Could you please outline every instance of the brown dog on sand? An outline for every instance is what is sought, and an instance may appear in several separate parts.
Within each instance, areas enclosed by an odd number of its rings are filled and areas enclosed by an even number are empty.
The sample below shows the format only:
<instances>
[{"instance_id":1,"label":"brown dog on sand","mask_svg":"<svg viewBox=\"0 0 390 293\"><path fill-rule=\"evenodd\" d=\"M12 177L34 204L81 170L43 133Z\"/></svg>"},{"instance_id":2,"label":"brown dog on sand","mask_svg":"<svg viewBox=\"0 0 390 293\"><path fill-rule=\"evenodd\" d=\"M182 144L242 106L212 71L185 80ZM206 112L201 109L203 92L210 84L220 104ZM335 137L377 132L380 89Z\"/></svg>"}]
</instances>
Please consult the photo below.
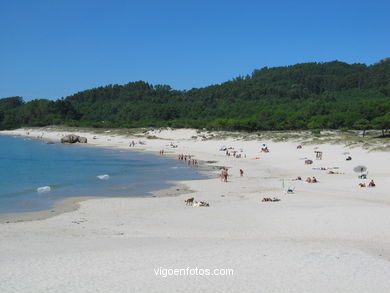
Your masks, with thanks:
<instances>
[{"instance_id":1,"label":"brown dog on sand","mask_svg":"<svg viewBox=\"0 0 390 293\"><path fill-rule=\"evenodd\" d=\"M189 199L185 200L186 205L192 205L194 201L194 197L190 198L187 198Z\"/></svg>"}]
</instances>

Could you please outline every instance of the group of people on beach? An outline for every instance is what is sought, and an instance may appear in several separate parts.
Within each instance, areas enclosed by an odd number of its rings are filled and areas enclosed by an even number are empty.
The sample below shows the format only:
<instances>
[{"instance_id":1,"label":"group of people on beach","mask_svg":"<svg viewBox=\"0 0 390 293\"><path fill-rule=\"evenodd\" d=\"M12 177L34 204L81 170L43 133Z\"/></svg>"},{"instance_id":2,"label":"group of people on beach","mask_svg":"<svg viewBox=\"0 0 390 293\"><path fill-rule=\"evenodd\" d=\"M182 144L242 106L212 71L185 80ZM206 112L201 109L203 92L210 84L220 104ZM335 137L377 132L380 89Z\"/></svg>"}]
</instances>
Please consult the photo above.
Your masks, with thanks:
<instances>
[{"instance_id":1,"label":"group of people on beach","mask_svg":"<svg viewBox=\"0 0 390 293\"><path fill-rule=\"evenodd\" d=\"M313 176L311 179L311 177L307 177L306 182L309 183L318 183L318 179L317 181L316 177Z\"/></svg>"},{"instance_id":2,"label":"group of people on beach","mask_svg":"<svg viewBox=\"0 0 390 293\"><path fill-rule=\"evenodd\" d=\"M236 153L238 152L234 150L234 151L231 152L227 151L226 152L226 156L232 156L236 158L241 158L243 157L241 153ZM244 153L244 158L246 158L246 156Z\"/></svg>"},{"instance_id":3,"label":"group of people on beach","mask_svg":"<svg viewBox=\"0 0 390 293\"><path fill-rule=\"evenodd\" d=\"M227 177L228 179L228 169L226 168L222 168L220 177L221 179L221 181L226 182L228 182Z\"/></svg>"},{"instance_id":4,"label":"group of people on beach","mask_svg":"<svg viewBox=\"0 0 390 293\"><path fill-rule=\"evenodd\" d=\"M135 147L136 144L145 145L146 143L145 142L140 140L137 142L136 143L133 139L129 144L129 147Z\"/></svg>"},{"instance_id":5,"label":"group of people on beach","mask_svg":"<svg viewBox=\"0 0 390 293\"><path fill-rule=\"evenodd\" d=\"M189 164L187 165L198 165L198 161L197 160L192 158L194 156L190 155L184 154L180 154L178 155L178 159L179 161L183 161L187 163Z\"/></svg>"},{"instance_id":6,"label":"group of people on beach","mask_svg":"<svg viewBox=\"0 0 390 293\"><path fill-rule=\"evenodd\" d=\"M312 176L314 177L307 177L307 180L306 178L305 182L310 183L318 183L318 179L317 181L316 177ZM295 177L297 178L292 179L292 181L301 181L302 179L302 177L300 176Z\"/></svg>"},{"instance_id":7,"label":"group of people on beach","mask_svg":"<svg viewBox=\"0 0 390 293\"><path fill-rule=\"evenodd\" d=\"M371 180L368 185L368 186L365 185L367 184L363 183L359 183L359 187L371 187L375 187L376 185L374 181L375 180Z\"/></svg>"},{"instance_id":8,"label":"group of people on beach","mask_svg":"<svg viewBox=\"0 0 390 293\"><path fill-rule=\"evenodd\" d=\"M243 149L241 147L239 150L235 150L235 148L233 147L229 147L223 146L218 150L220 151L224 151L226 156L237 158L246 158L246 154L245 154Z\"/></svg>"},{"instance_id":9,"label":"group of people on beach","mask_svg":"<svg viewBox=\"0 0 390 293\"><path fill-rule=\"evenodd\" d=\"M197 165L198 161L194 159L192 155L185 154L181 153L182 154L178 154L178 160L188 163L188 165ZM240 152L236 151L233 147L228 148L224 147L221 147L220 151L224 151L226 156L232 156L236 158L241 158L242 149ZM228 182L229 173L227 168L223 167L220 174L220 178L222 182ZM329 170L334 168L326 168L322 167L317 169L319 170L328 171L328 174L345 174L337 171ZM310 177L307 177L305 181L307 183L319 183L318 179L314 176ZM321 151L315 151L316 159L318 160L322 160L323 154ZM269 149L267 145L263 144L261 148L261 152L269 153ZM372 179L367 186L368 187L375 187L376 185ZM301 181L304 179L300 176L297 177L291 180L295 181ZM313 161L306 158L305 164L313 164ZM244 175L243 169L239 169L240 178ZM359 186L362 187L366 187L365 183L360 183ZM135 142L133 140L130 144L130 146L135 146ZM164 149L160 150L160 155L164 155ZM302 145L298 145L296 149L302 149ZM349 155L346 160L350 160L353 158ZM176 147L176 146L171 143L171 147ZM291 193L293 192L293 188L291 188Z\"/></svg>"},{"instance_id":10,"label":"group of people on beach","mask_svg":"<svg viewBox=\"0 0 390 293\"><path fill-rule=\"evenodd\" d=\"M235 150L228 151L230 150L226 149L225 154L227 156L233 156L235 158L242 158L242 157L246 158L246 154L242 155L241 153L237 153L239 152Z\"/></svg>"}]
</instances>

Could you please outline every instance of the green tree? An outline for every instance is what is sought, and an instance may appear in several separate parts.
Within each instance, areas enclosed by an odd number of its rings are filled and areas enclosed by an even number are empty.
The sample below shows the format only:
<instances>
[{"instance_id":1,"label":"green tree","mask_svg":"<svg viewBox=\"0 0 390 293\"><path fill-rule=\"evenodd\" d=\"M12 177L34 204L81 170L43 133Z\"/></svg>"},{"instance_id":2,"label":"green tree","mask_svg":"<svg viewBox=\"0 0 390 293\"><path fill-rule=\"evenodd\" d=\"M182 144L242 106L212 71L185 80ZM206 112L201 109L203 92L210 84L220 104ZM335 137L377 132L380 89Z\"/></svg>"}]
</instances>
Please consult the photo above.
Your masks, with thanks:
<instances>
[{"instance_id":1,"label":"green tree","mask_svg":"<svg viewBox=\"0 0 390 293\"><path fill-rule=\"evenodd\" d=\"M363 130L363 132L362 136L365 137L365 133L366 131L370 126L370 122L366 119L360 119L356 121L353 126L356 129Z\"/></svg>"},{"instance_id":2,"label":"green tree","mask_svg":"<svg viewBox=\"0 0 390 293\"><path fill-rule=\"evenodd\" d=\"M382 136L385 136L385 132L388 132L390 128L390 114L387 114L387 115L375 118L374 120L373 118L372 124L373 128L378 129L380 129L382 132Z\"/></svg>"}]
</instances>

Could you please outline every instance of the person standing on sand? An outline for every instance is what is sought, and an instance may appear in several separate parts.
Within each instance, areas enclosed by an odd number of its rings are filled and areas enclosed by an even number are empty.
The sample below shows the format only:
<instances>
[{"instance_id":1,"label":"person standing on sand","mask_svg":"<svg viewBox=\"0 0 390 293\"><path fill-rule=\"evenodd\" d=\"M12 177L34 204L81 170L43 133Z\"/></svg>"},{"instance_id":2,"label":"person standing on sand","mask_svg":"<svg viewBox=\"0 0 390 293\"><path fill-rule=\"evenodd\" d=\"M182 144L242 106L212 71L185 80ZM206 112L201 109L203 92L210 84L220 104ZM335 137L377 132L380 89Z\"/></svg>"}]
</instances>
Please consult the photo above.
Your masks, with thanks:
<instances>
[{"instance_id":1,"label":"person standing on sand","mask_svg":"<svg viewBox=\"0 0 390 293\"><path fill-rule=\"evenodd\" d=\"M240 176L242 177L244 173L244 172L241 168L240 170Z\"/></svg>"},{"instance_id":2,"label":"person standing on sand","mask_svg":"<svg viewBox=\"0 0 390 293\"><path fill-rule=\"evenodd\" d=\"M228 174L228 170L225 168L224 168L221 173L222 177L221 175L221 179L225 182L227 182Z\"/></svg>"}]
</instances>

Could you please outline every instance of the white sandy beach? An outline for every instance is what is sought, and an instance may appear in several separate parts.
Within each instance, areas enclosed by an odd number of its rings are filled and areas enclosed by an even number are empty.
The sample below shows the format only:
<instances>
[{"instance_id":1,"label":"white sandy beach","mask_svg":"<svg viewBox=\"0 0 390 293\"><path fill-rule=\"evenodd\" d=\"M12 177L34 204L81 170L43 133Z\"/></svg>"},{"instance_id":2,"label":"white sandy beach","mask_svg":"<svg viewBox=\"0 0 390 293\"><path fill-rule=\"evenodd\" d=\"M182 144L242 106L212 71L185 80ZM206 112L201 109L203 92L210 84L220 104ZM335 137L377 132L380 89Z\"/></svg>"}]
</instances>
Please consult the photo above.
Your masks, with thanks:
<instances>
[{"instance_id":1,"label":"white sandy beach","mask_svg":"<svg viewBox=\"0 0 390 293\"><path fill-rule=\"evenodd\" d=\"M163 148L166 156L176 156L181 153L194 155L197 160L214 162L209 166L226 166L229 170L228 183L221 182L218 168L214 172L215 177L207 180L181 182L194 192L177 196L138 198L107 198L82 201L78 209L41 220L0 223L0 292L233 292L390 292L390 152L368 152L360 148L348 148L342 145L303 145L303 149L296 149L297 142L277 142L258 140L242 140L233 138L202 140L196 130L176 130L150 131L142 137L126 137L110 134L76 133L88 138L88 145L146 151L158 154ZM234 276L156 276L155 269L192 269L234 269ZM37 137L43 134L43 138L57 142L66 133L38 129L20 130L0 132L4 134ZM368 180L358 179L352 168L358 165L368 165ZM190 197L210 203L210 207L185 206L184 200ZM234 158L219 150L222 145L233 148L242 154L243 158ZM373 178L377 186L373 188L358 188L358 182L368 183ZM333 170L345 174L327 174L328 170L312 170L316 168L338 166ZM320 183L310 184L303 182L308 176L315 176ZM260 202L263 197L278 197L280 202ZM259 153L262 143L268 144L271 153ZM315 160L315 149L323 152L323 160ZM131 140L147 143L128 148ZM346 161L343 152L350 152L353 161ZM313 165L304 165L304 158L314 159ZM294 194L284 193L289 186L295 188ZM244 169L244 176L240 178L239 169ZM291 181L301 175L302 181ZM171 141L177 148L170 147Z\"/></svg>"}]
</instances>

